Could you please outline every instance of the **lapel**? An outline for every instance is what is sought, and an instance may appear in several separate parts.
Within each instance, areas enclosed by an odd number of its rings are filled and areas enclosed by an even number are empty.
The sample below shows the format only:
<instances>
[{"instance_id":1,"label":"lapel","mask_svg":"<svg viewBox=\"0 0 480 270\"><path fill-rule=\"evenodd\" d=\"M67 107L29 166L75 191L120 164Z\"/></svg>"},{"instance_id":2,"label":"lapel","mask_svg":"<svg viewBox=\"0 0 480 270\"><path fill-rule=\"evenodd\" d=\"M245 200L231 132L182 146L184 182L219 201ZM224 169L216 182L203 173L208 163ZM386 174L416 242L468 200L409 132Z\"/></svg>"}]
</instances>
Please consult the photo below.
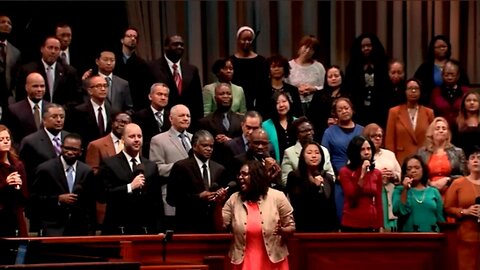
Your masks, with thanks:
<instances>
[{"instance_id":1,"label":"lapel","mask_svg":"<svg viewBox=\"0 0 480 270\"><path fill-rule=\"evenodd\" d=\"M185 155L188 156L188 154L173 130L171 128L168 132L169 136L169 139L172 144L176 147L180 154L181 152L185 157ZM190 136L189 139L191 139ZM188 132L187 135L188 137Z\"/></svg>"},{"instance_id":2,"label":"lapel","mask_svg":"<svg viewBox=\"0 0 480 270\"><path fill-rule=\"evenodd\" d=\"M195 158L193 156L189 158L190 160L191 166L193 170L193 172L192 170L194 176L193 178L196 183L197 183L198 187L204 187L204 189L208 189L208 187L206 187L203 181L203 173L200 169ZM213 173L212 175L210 164L210 162L208 162L208 166L210 170L210 178L211 180Z\"/></svg>"},{"instance_id":3,"label":"lapel","mask_svg":"<svg viewBox=\"0 0 480 270\"><path fill-rule=\"evenodd\" d=\"M293 149L296 156L299 157L302 149L302 144L301 146L300 142L296 141L298 142L295 144Z\"/></svg>"},{"instance_id":4,"label":"lapel","mask_svg":"<svg viewBox=\"0 0 480 270\"><path fill-rule=\"evenodd\" d=\"M29 101L27 99L23 99L19 107L20 111L18 113L19 119L24 120L28 126L36 127L33 113L32 109L31 109ZM40 115L43 115L42 111L41 113L40 111ZM23 118L23 115L25 115L25 118Z\"/></svg>"},{"instance_id":5,"label":"lapel","mask_svg":"<svg viewBox=\"0 0 480 270\"><path fill-rule=\"evenodd\" d=\"M46 150L46 151L51 154L44 153L51 157L55 157L57 156L54 148L53 143L50 139L48 135L44 129L42 129L40 134L42 135L39 138L39 146ZM62 138L63 140L63 137Z\"/></svg>"},{"instance_id":6,"label":"lapel","mask_svg":"<svg viewBox=\"0 0 480 270\"><path fill-rule=\"evenodd\" d=\"M119 159L119 166L123 169L118 172L126 172L128 173L125 175L122 173L122 175L124 175L123 179L125 179L128 181L130 180L133 172L132 172L130 167L129 162L123 152L121 152L115 156Z\"/></svg>"},{"instance_id":7,"label":"lapel","mask_svg":"<svg viewBox=\"0 0 480 270\"><path fill-rule=\"evenodd\" d=\"M60 159L60 157L58 157L54 160L56 160L55 165L54 172L58 172L58 176L60 181L59 183L64 193L70 193L68 186L68 182L66 177L66 173L64 169L63 165ZM74 189L77 182L75 177L74 187ZM78 172L76 172L76 177L78 176ZM78 170L78 165L77 168Z\"/></svg>"},{"instance_id":8,"label":"lapel","mask_svg":"<svg viewBox=\"0 0 480 270\"><path fill-rule=\"evenodd\" d=\"M417 120L417 127L415 131L415 138L420 138L425 137L425 130L427 130L422 127L424 127L424 123L428 123L427 125L427 127L429 123L428 120L428 115L425 107L421 105L419 105L418 115Z\"/></svg>"},{"instance_id":9,"label":"lapel","mask_svg":"<svg viewBox=\"0 0 480 270\"><path fill-rule=\"evenodd\" d=\"M62 67L61 61L57 61L56 63L55 74L54 89L53 93L55 94L58 88L59 83L63 80L64 74L65 71L63 65Z\"/></svg>"},{"instance_id":10,"label":"lapel","mask_svg":"<svg viewBox=\"0 0 480 270\"><path fill-rule=\"evenodd\" d=\"M221 134L227 134L228 130L227 131L223 125L223 120L224 114L219 112L214 112L212 115L213 128L216 129L218 129L220 135Z\"/></svg>"},{"instance_id":11,"label":"lapel","mask_svg":"<svg viewBox=\"0 0 480 270\"><path fill-rule=\"evenodd\" d=\"M103 143L103 147L105 151L106 153L107 151L108 156L114 156L116 153L114 143L112 138L109 132L104 138Z\"/></svg>"},{"instance_id":12,"label":"lapel","mask_svg":"<svg viewBox=\"0 0 480 270\"><path fill-rule=\"evenodd\" d=\"M416 136L412 126L406 105L401 105L399 108L399 112L398 117L400 122L405 128L412 139L416 144L417 141ZM419 122L417 117L417 119L417 125ZM419 110L418 115L420 115L420 111Z\"/></svg>"},{"instance_id":13,"label":"lapel","mask_svg":"<svg viewBox=\"0 0 480 270\"><path fill-rule=\"evenodd\" d=\"M116 76L112 74L112 78L111 93L110 100L111 98L111 104L113 107L113 105L117 103L115 103L117 99L118 87L118 80Z\"/></svg>"}]
</instances>

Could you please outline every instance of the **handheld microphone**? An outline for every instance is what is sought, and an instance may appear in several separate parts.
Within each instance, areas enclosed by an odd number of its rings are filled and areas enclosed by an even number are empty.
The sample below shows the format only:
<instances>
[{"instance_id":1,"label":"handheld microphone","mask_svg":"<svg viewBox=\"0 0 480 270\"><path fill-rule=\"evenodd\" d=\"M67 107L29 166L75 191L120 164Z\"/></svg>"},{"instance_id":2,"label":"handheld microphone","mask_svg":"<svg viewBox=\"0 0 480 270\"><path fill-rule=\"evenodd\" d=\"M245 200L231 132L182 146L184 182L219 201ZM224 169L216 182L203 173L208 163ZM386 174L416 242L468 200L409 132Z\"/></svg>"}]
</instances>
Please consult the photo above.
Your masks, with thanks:
<instances>
[{"instance_id":1,"label":"handheld microphone","mask_svg":"<svg viewBox=\"0 0 480 270\"><path fill-rule=\"evenodd\" d=\"M143 175L145 171L145 167L143 163L141 163L137 165L136 166L133 172L133 176L134 178L139 175ZM142 188L144 187L141 187L137 190L139 190L139 194L142 195Z\"/></svg>"},{"instance_id":2,"label":"handheld microphone","mask_svg":"<svg viewBox=\"0 0 480 270\"><path fill-rule=\"evenodd\" d=\"M15 166L14 165L10 165L10 170L13 174L13 172L17 172L17 170ZM17 190L20 190L21 186L17 184L18 185L16 185L13 187Z\"/></svg>"},{"instance_id":3,"label":"handheld microphone","mask_svg":"<svg viewBox=\"0 0 480 270\"><path fill-rule=\"evenodd\" d=\"M227 190L232 189L236 188L237 184L238 183L234 181L230 181L224 189L226 190L224 191L229 191ZM219 195L220 194L216 193L213 198L215 201ZM212 184L211 188L212 190L212 187L216 184L217 188L218 191L218 188L219 190L218 185L219 184L216 183Z\"/></svg>"},{"instance_id":4,"label":"handheld microphone","mask_svg":"<svg viewBox=\"0 0 480 270\"><path fill-rule=\"evenodd\" d=\"M475 198L475 204L479 204L480 206L480 196L479 196ZM478 217L477 222L478 223L480 224L480 217Z\"/></svg>"},{"instance_id":5,"label":"handheld microphone","mask_svg":"<svg viewBox=\"0 0 480 270\"><path fill-rule=\"evenodd\" d=\"M314 178L318 176L321 176L321 173L318 169L314 171L312 177L313 175L313 179ZM320 186L318 192L319 193L323 193L324 191L324 183L322 182L321 181Z\"/></svg>"}]
</instances>

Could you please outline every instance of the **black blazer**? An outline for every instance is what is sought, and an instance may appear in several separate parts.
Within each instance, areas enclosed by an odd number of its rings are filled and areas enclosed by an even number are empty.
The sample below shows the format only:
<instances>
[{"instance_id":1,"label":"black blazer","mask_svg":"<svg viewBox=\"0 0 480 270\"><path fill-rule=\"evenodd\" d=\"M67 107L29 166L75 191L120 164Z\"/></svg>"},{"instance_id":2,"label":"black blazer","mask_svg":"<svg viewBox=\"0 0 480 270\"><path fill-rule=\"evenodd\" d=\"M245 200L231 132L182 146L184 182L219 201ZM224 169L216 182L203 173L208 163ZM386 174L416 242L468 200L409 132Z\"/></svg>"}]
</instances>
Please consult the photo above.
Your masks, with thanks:
<instances>
[{"instance_id":1,"label":"black blazer","mask_svg":"<svg viewBox=\"0 0 480 270\"><path fill-rule=\"evenodd\" d=\"M215 191L221 187L226 187L228 180L225 168L221 165L209 159L210 179L211 185L207 188L203 181L202 173L194 157L193 156L186 159L175 162L171 170L167 186L167 202L171 205L176 207L177 230L183 232L188 232L205 233L214 232L214 213L215 203L201 200L198 195L205 190Z\"/></svg>"},{"instance_id":2,"label":"black blazer","mask_svg":"<svg viewBox=\"0 0 480 270\"><path fill-rule=\"evenodd\" d=\"M122 229L124 234L135 234L156 233L160 231L160 221L163 215L163 206L161 196L161 181L156 164L141 156L140 160L144 167L145 183L144 188L135 190L131 193L127 193L127 184L130 184L135 176L130 167L129 163L122 151L120 153L112 157L107 158L102 161L97 177L99 182L104 186L100 190L104 191L99 197L99 201L107 203L102 234L122 234Z\"/></svg>"},{"instance_id":3,"label":"black blazer","mask_svg":"<svg viewBox=\"0 0 480 270\"><path fill-rule=\"evenodd\" d=\"M52 142L46 133L45 129L41 129L25 137L21 142L19 154L21 159L24 163L27 175L28 185L30 189L31 185L35 178L35 171L38 165L57 156ZM69 133L65 131L61 131L61 141Z\"/></svg>"},{"instance_id":4,"label":"black blazer","mask_svg":"<svg viewBox=\"0 0 480 270\"><path fill-rule=\"evenodd\" d=\"M37 131L37 129L33 115L33 113L29 103L27 99L22 100L13 104L9 105L8 110L5 114L5 120L6 124L10 129L12 133L14 142L17 147L23 138L28 135ZM46 106L50 103L46 101L42 101L42 112L40 112L40 116L42 116ZM40 126L43 127L43 124Z\"/></svg>"},{"instance_id":5,"label":"black blazer","mask_svg":"<svg viewBox=\"0 0 480 270\"><path fill-rule=\"evenodd\" d=\"M191 123L196 124L199 119L203 117L203 99L201 83L198 69L194 66L187 63L188 62L181 61L180 65L182 74L182 93L180 96L174 80L172 72L171 72L165 57L161 57L153 62L150 67L153 78L153 82L162 82L168 85L170 90L169 95L169 101L167 107L168 109L177 104L183 104L189 108L191 116ZM190 130L194 130L191 124Z\"/></svg>"},{"instance_id":6,"label":"black blazer","mask_svg":"<svg viewBox=\"0 0 480 270\"><path fill-rule=\"evenodd\" d=\"M77 160L75 175L75 181L72 192L78 195L77 200L74 204L59 204L58 196L62 194L70 193L63 165L59 156L43 163L38 166L36 177L32 187L32 198L34 210L40 219L40 228L42 228L45 236L58 236L87 235L93 233L96 218L94 188L94 177L92 169L86 164Z\"/></svg>"},{"instance_id":7,"label":"black blazer","mask_svg":"<svg viewBox=\"0 0 480 270\"><path fill-rule=\"evenodd\" d=\"M159 128L157 121L150 106L149 107L141 110L137 112L132 115L132 122L137 124L141 127L143 135L143 139L142 156L149 158L150 144L152 137L162 132L168 131L170 129L171 125L169 118L170 112L165 108L163 118L163 127Z\"/></svg>"},{"instance_id":8,"label":"black blazer","mask_svg":"<svg viewBox=\"0 0 480 270\"><path fill-rule=\"evenodd\" d=\"M82 103L84 94L80 86L80 82L75 69L71 66L63 64L61 61L57 61L55 71L55 78L53 96L52 102L62 105L65 105L69 107ZM19 73L16 91L16 100L19 101L26 98L25 84L27 75L34 72L36 72L42 75L45 79L46 91L44 96L44 100L50 101L51 99L49 85L48 85L46 72L43 64L40 60L35 62L31 62L22 66Z\"/></svg>"},{"instance_id":9,"label":"black blazer","mask_svg":"<svg viewBox=\"0 0 480 270\"><path fill-rule=\"evenodd\" d=\"M65 129L71 132L78 133L82 138L82 146L84 150L91 141L95 140L104 136L111 131L111 124L110 115L112 111L111 106L109 102L104 102L106 117L104 120L106 124L106 128L104 133L100 133L100 131L98 127L96 113L90 100L73 108L68 110L67 113L65 125Z\"/></svg>"},{"instance_id":10,"label":"black blazer","mask_svg":"<svg viewBox=\"0 0 480 270\"><path fill-rule=\"evenodd\" d=\"M224 134L231 138L239 136L242 134L241 123L243 119L243 116L238 114L231 111L227 112L228 117L230 124L229 128L227 131L223 125L224 113L218 111L209 114L205 117L199 120L198 129L204 129L210 132L214 137L219 134Z\"/></svg>"}]
</instances>

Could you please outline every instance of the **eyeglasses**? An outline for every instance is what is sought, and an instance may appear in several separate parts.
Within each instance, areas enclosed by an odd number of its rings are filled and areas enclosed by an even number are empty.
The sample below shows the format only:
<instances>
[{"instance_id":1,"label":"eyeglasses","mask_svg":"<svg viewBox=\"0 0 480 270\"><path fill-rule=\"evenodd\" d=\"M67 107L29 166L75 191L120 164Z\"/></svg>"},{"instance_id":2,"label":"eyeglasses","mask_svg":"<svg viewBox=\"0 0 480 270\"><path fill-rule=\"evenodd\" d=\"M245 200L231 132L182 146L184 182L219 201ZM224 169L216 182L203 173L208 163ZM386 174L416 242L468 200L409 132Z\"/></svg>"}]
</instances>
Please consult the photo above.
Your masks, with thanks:
<instances>
[{"instance_id":1,"label":"eyeglasses","mask_svg":"<svg viewBox=\"0 0 480 270\"><path fill-rule=\"evenodd\" d=\"M98 84L94 85L89 87L89 88L93 89L108 88L108 84Z\"/></svg>"},{"instance_id":2,"label":"eyeglasses","mask_svg":"<svg viewBox=\"0 0 480 270\"><path fill-rule=\"evenodd\" d=\"M371 137L369 138L383 138L383 134L373 134L369 136Z\"/></svg>"}]
</instances>

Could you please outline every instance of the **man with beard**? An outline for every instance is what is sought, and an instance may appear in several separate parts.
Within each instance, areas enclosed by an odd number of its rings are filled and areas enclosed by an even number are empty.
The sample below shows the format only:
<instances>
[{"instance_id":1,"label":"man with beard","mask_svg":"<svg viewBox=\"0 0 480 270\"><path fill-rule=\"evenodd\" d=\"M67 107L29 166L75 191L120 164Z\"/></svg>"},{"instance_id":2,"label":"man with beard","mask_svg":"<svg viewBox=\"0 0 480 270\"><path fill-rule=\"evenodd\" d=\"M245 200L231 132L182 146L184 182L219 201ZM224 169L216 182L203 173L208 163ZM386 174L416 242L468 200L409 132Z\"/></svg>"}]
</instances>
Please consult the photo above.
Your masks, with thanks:
<instances>
[{"instance_id":1,"label":"man with beard","mask_svg":"<svg viewBox=\"0 0 480 270\"><path fill-rule=\"evenodd\" d=\"M94 176L90 167L77 159L81 156L82 149L81 137L73 133L65 136L61 149L61 155L39 165L37 171L35 180L32 187L32 201L34 202L36 214L39 215L41 235L46 236L59 236L92 235L95 222Z\"/></svg>"},{"instance_id":2,"label":"man with beard","mask_svg":"<svg viewBox=\"0 0 480 270\"><path fill-rule=\"evenodd\" d=\"M103 189L105 193L100 196L100 201L105 202L107 206L103 225L102 234L149 234L158 232L163 211L162 201L160 197L160 178L155 163L145 158L140 156L143 140L142 131L138 125L132 123L126 125L122 137L124 144L124 149L118 154L112 157L104 159L101 163L97 178L103 185Z\"/></svg>"},{"instance_id":3,"label":"man with beard","mask_svg":"<svg viewBox=\"0 0 480 270\"><path fill-rule=\"evenodd\" d=\"M167 202L176 207L176 230L180 232L201 233L211 233L215 231L214 220L215 203L220 203L227 191L224 187L226 187L227 183L226 171L223 166L211 160L210 159L213 149L214 141L212 134L205 130L200 130L193 135L192 142L193 155L186 159L178 161L173 165L167 185Z\"/></svg>"},{"instance_id":4,"label":"man with beard","mask_svg":"<svg viewBox=\"0 0 480 270\"><path fill-rule=\"evenodd\" d=\"M8 41L8 39L12 30L12 23L10 19L7 15L0 14L0 106L5 112L11 98L13 103L13 93L12 91L15 84L13 80L16 78L16 73L20 63L21 54L19 50L13 45Z\"/></svg>"},{"instance_id":5,"label":"man with beard","mask_svg":"<svg viewBox=\"0 0 480 270\"><path fill-rule=\"evenodd\" d=\"M29 74L26 79L26 83L25 87L27 92L27 97L23 100L13 104L9 105L8 110L5 114L7 126L11 128L14 143L19 144L24 137L39 130L43 126L41 114L43 114L45 107L50 103L42 99L45 93L45 81L41 74L35 72Z\"/></svg>"},{"instance_id":6,"label":"man with beard","mask_svg":"<svg viewBox=\"0 0 480 270\"><path fill-rule=\"evenodd\" d=\"M198 68L181 60L185 49L184 48L185 44L182 37L177 35L173 35L165 39L165 56L153 62L151 67L151 71L153 75L154 82L162 82L167 84L170 91L168 108L178 104L183 104L189 108L191 115L192 122L195 126L203 115L203 100L201 84ZM192 124L189 130L195 130Z\"/></svg>"},{"instance_id":7,"label":"man with beard","mask_svg":"<svg viewBox=\"0 0 480 270\"><path fill-rule=\"evenodd\" d=\"M136 54L136 50L139 39L139 34L136 28L128 27L124 32L124 36L120 40L122 45L121 52L116 53L116 62L114 70L114 73L120 77L128 81L131 92L133 107L135 111L145 108L149 105L147 97L150 85L148 84L151 79L149 77L149 67L146 61Z\"/></svg>"},{"instance_id":8,"label":"man with beard","mask_svg":"<svg viewBox=\"0 0 480 270\"><path fill-rule=\"evenodd\" d=\"M215 88L215 101L217 105L217 109L199 121L198 128L209 131L214 136L215 140L214 155L213 159L219 162L226 160L226 156L227 150L225 146L225 143L242 134L241 124L243 117L240 115L231 111L232 97L232 92L229 84L225 83L219 83Z\"/></svg>"}]
</instances>

